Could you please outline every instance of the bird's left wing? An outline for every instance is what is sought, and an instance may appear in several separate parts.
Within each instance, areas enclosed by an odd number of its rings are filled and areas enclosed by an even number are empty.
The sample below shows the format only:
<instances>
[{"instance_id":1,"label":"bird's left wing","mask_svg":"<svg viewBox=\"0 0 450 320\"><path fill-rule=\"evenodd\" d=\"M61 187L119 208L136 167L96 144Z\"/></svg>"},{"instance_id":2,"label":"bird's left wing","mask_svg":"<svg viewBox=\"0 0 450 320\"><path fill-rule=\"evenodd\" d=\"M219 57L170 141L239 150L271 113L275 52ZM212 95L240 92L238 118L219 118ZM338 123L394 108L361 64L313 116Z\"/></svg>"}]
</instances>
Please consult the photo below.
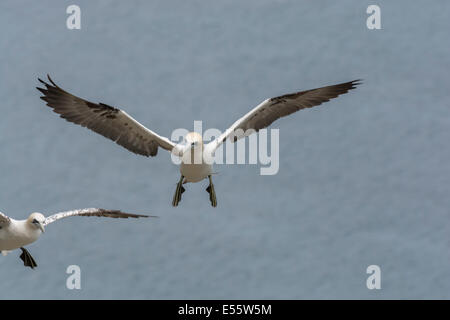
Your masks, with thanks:
<instances>
[{"instance_id":1,"label":"bird's left wing","mask_svg":"<svg viewBox=\"0 0 450 320\"><path fill-rule=\"evenodd\" d=\"M45 226L60 219L61 219L73 216L94 216L98 217L119 218L133 218L152 217L156 217L154 216L142 215L122 212L119 210L111 210L96 208L89 208L85 209L81 209L63 212L57 213L46 218L43 224Z\"/></svg>"},{"instance_id":2,"label":"bird's left wing","mask_svg":"<svg viewBox=\"0 0 450 320\"><path fill-rule=\"evenodd\" d=\"M167 138L159 135L144 126L122 110L103 103L93 103L73 95L56 85L51 78L47 75L50 84L40 79L38 79L46 88L36 88L45 95L40 98L48 103L46 105L50 107L63 118L70 122L86 127L112 140L132 152L138 154L146 156L157 156L158 146L179 156L179 150L175 144Z\"/></svg>"},{"instance_id":3,"label":"bird's left wing","mask_svg":"<svg viewBox=\"0 0 450 320\"><path fill-rule=\"evenodd\" d=\"M11 221L10 218L1 212L0 213L0 226L5 226L9 225Z\"/></svg>"},{"instance_id":4,"label":"bird's left wing","mask_svg":"<svg viewBox=\"0 0 450 320\"><path fill-rule=\"evenodd\" d=\"M237 121L222 134L214 140L206 145L206 151L212 153L229 137L232 142L249 135L253 132L258 132L259 130L267 127L279 118L286 116L303 109L317 106L351 90L360 84L360 80L355 80L349 82L303 91L267 99L261 103Z\"/></svg>"}]
</instances>

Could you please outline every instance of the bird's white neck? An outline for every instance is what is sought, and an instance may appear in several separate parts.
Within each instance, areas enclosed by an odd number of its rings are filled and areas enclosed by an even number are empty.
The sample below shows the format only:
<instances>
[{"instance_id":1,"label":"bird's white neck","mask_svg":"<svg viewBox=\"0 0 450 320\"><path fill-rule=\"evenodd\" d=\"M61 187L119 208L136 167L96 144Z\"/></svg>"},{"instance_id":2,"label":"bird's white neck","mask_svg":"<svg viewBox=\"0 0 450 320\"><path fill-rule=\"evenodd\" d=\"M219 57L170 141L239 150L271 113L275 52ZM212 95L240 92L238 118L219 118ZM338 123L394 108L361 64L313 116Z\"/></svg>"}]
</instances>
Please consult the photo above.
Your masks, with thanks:
<instances>
[{"instance_id":1,"label":"bird's white neck","mask_svg":"<svg viewBox=\"0 0 450 320\"><path fill-rule=\"evenodd\" d=\"M185 151L182 156L182 162L185 164L202 164L203 162L203 148L202 146L198 146L196 147L190 148Z\"/></svg>"},{"instance_id":2,"label":"bird's white neck","mask_svg":"<svg viewBox=\"0 0 450 320\"><path fill-rule=\"evenodd\" d=\"M42 231L38 228L37 228L32 225L26 220L21 220L19 221L15 221L15 222L12 226L14 231L17 236L21 238L25 241L29 241L29 243L31 243L35 241L39 238L42 233Z\"/></svg>"}]
</instances>

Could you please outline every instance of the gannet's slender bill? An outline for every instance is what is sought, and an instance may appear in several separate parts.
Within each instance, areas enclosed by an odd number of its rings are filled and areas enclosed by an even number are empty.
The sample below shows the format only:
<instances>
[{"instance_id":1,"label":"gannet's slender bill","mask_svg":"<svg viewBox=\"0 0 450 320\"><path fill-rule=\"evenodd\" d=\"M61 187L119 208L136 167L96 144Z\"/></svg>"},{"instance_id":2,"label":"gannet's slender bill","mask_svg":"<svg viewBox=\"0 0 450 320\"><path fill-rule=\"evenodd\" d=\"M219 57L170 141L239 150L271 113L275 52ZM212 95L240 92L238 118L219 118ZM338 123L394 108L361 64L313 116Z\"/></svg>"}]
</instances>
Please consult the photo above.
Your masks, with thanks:
<instances>
[{"instance_id":1,"label":"gannet's slender bill","mask_svg":"<svg viewBox=\"0 0 450 320\"><path fill-rule=\"evenodd\" d=\"M37 266L36 262L28 251L23 247L36 241L45 230L45 226L60 219L73 216L91 216L115 218L130 218L153 217L153 216L125 213L118 210L110 210L94 208L88 208L57 213L46 218L42 213L33 213L25 220L15 220L0 212L0 251L3 255L7 255L10 251L21 248L22 253L19 257L23 260L24 265L33 269Z\"/></svg>"},{"instance_id":2,"label":"gannet's slender bill","mask_svg":"<svg viewBox=\"0 0 450 320\"><path fill-rule=\"evenodd\" d=\"M185 189L182 184L189 182L199 182L206 178L210 179L207 190L213 207L217 206L217 199L211 177L212 172L212 165L210 160L218 147L228 138L233 142L245 136L237 133L241 130L246 133L251 132L251 129L255 132L267 127L276 120L300 110L317 106L351 90L360 84L360 80L356 80L339 84L284 95L265 100L237 121L221 135L209 143L204 145L201 137L198 133L192 132L185 135L184 144L175 144L167 138L159 135L145 127L122 110L102 103L93 103L75 96L58 87L48 75L49 84L42 80L38 79L46 88L36 88L45 95L40 98L50 107L63 118L70 122L86 127L110 139L132 152L145 156L156 156L159 147L169 151L181 158L180 170L181 174L172 202L173 206L177 206Z\"/></svg>"}]
</instances>

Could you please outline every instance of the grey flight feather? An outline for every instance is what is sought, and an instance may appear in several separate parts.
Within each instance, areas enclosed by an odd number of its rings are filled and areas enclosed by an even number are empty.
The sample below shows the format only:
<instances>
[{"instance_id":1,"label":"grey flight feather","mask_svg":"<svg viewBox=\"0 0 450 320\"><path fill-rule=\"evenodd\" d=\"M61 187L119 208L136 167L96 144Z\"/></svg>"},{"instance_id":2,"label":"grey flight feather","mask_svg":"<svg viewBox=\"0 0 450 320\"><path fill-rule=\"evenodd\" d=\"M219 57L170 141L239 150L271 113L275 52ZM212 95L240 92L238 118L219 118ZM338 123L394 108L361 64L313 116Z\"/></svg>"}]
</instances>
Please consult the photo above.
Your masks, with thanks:
<instances>
[{"instance_id":1,"label":"grey flight feather","mask_svg":"<svg viewBox=\"0 0 450 320\"><path fill-rule=\"evenodd\" d=\"M46 218L43 224L45 226L60 219L75 216L94 216L98 217L119 218L135 218L152 217L156 216L140 215L141 214L126 213L119 210L110 210L98 208L88 208L86 209L81 209L62 212L52 215Z\"/></svg>"},{"instance_id":2,"label":"grey flight feather","mask_svg":"<svg viewBox=\"0 0 450 320\"><path fill-rule=\"evenodd\" d=\"M324 87L283 95L265 100L249 112L239 119L222 134L216 139L206 146L212 152L228 138L233 142L239 139L249 135L253 132L258 132L259 130L267 127L279 118L289 115L303 109L317 106L351 90L361 83L361 79Z\"/></svg>"},{"instance_id":3,"label":"grey flight feather","mask_svg":"<svg viewBox=\"0 0 450 320\"><path fill-rule=\"evenodd\" d=\"M40 98L48 103L46 105L50 107L63 118L70 122L86 127L110 139L134 153L146 156L156 156L159 146L171 152L175 144L168 139L158 135L145 127L122 110L102 103L93 103L75 96L62 89L53 82L49 75L47 75L50 84L40 79L38 79L46 88L36 88L44 95Z\"/></svg>"},{"instance_id":4,"label":"grey flight feather","mask_svg":"<svg viewBox=\"0 0 450 320\"><path fill-rule=\"evenodd\" d=\"M361 80L355 80L349 82L303 91L271 98L245 121L239 125L236 129L242 129L245 131L249 129L253 129L257 131L268 126L278 119L303 109L317 106L351 90L355 88L359 85Z\"/></svg>"}]
</instances>

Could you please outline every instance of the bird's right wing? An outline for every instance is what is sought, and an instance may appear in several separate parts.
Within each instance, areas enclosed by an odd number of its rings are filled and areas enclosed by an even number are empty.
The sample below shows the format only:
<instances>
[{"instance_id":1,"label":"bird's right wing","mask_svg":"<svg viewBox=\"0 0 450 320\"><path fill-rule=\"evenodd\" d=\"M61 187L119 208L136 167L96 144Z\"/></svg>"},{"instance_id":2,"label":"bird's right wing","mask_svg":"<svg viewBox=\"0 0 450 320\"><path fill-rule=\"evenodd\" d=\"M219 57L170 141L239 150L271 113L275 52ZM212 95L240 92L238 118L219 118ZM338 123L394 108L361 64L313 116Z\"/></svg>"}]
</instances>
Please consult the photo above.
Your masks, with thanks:
<instances>
[{"instance_id":1,"label":"bird's right wing","mask_svg":"<svg viewBox=\"0 0 450 320\"><path fill-rule=\"evenodd\" d=\"M1 212L0 213L0 227L2 226L6 226L10 224L11 221L10 218Z\"/></svg>"},{"instance_id":2,"label":"bird's right wing","mask_svg":"<svg viewBox=\"0 0 450 320\"><path fill-rule=\"evenodd\" d=\"M265 100L242 117L217 138L206 145L207 153L213 153L228 137L233 142L260 130L267 127L279 118L289 115L303 109L317 106L353 89L360 84L360 79L352 81L294 93L275 97Z\"/></svg>"},{"instance_id":3,"label":"bird's right wing","mask_svg":"<svg viewBox=\"0 0 450 320\"><path fill-rule=\"evenodd\" d=\"M152 217L156 217L154 216L142 215L138 214L126 213L122 212L119 210L111 210L96 208L89 208L85 209L80 209L57 213L46 218L43 224L45 226L60 219L75 216L94 216L99 217L120 218L133 218Z\"/></svg>"},{"instance_id":4,"label":"bird's right wing","mask_svg":"<svg viewBox=\"0 0 450 320\"><path fill-rule=\"evenodd\" d=\"M86 127L110 139L134 153L146 156L157 156L158 146L179 156L179 151L174 143L167 138L159 135L145 127L122 110L102 103L93 103L75 96L57 86L48 75L49 84L40 79L38 79L46 88L36 88L45 95L40 98L48 103L46 105L50 107L63 118L70 122Z\"/></svg>"}]
</instances>

